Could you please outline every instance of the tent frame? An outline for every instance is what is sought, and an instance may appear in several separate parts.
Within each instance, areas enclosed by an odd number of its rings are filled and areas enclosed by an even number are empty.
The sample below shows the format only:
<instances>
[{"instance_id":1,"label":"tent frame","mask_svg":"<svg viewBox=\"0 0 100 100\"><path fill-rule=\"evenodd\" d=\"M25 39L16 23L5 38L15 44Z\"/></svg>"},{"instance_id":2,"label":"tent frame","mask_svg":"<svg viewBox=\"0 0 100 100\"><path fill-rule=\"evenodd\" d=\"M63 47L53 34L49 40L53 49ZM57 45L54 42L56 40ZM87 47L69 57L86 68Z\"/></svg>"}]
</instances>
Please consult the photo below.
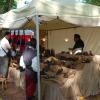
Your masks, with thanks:
<instances>
[{"instance_id":1,"label":"tent frame","mask_svg":"<svg viewBox=\"0 0 100 100\"><path fill-rule=\"evenodd\" d=\"M40 90L41 92L40 81L40 59L39 54L40 56L39 47L39 15L37 14L35 15L36 21L36 33L37 47L37 58L38 72L37 76L38 80L38 100L41 100L41 95Z\"/></svg>"}]
</instances>

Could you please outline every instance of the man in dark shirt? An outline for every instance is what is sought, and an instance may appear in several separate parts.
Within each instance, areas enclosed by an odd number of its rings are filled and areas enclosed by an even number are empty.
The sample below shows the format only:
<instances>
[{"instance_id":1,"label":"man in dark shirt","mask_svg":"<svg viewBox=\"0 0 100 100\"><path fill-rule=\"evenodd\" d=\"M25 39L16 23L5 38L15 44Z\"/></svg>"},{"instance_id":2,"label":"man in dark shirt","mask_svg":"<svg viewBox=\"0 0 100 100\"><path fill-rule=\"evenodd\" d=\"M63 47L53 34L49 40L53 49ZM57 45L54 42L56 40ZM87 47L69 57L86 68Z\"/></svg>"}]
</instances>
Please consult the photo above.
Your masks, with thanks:
<instances>
[{"instance_id":1,"label":"man in dark shirt","mask_svg":"<svg viewBox=\"0 0 100 100\"><path fill-rule=\"evenodd\" d=\"M74 39L75 43L73 49L74 50L78 48L81 48L83 51L84 45L84 43L81 39L80 35L78 34L74 34Z\"/></svg>"},{"instance_id":2,"label":"man in dark shirt","mask_svg":"<svg viewBox=\"0 0 100 100\"><path fill-rule=\"evenodd\" d=\"M74 39L75 43L72 49L74 54L81 53L82 52L84 47L84 43L81 38L79 34L74 34Z\"/></svg>"}]
</instances>

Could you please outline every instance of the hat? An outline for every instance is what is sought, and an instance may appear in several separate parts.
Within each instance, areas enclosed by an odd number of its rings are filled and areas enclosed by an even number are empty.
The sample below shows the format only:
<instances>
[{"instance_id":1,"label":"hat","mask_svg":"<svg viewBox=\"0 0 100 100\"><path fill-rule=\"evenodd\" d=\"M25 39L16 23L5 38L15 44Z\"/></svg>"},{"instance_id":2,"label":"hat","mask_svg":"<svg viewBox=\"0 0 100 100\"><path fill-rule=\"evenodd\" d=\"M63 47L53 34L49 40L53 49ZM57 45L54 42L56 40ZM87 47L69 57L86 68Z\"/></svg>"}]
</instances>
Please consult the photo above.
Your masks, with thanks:
<instances>
[{"instance_id":1,"label":"hat","mask_svg":"<svg viewBox=\"0 0 100 100\"><path fill-rule=\"evenodd\" d=\"M34 36L34 31L30 30L25 30L25 34Z\"/></svg>"}]
</instances>

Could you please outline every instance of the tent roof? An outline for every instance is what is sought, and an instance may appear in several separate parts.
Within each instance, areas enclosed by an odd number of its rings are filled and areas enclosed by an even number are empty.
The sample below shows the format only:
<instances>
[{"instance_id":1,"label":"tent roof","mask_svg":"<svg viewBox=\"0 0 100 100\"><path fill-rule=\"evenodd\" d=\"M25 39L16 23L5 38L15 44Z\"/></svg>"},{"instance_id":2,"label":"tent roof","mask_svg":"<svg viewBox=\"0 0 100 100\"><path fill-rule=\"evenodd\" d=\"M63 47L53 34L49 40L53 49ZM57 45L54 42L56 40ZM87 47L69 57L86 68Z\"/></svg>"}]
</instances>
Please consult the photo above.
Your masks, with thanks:
<instances>
[{"instance_id":1,"label":"tent roof","mask_svg":"<svg viewBox=\"0 0 100 100\"><path fill-rule=\"evenodd\" d=\"M79 27L79 26L69 23L63 21L59 19L53 19L55 20L48 21L44 21L40 23L40 29L43 30L52 30L65 29L74 28ZM34 21L29 21L31 22L27 22L23 25L22 26L21 28L24 29L28 28L32 29L35 25Z\"/></svg>"},{"instance_id":2,"label":"tent roof","mask_svg":"<svg viewBox=\"0 0 100 100\"><path fill-rule=\"evenodd\" d=\"M21 8L12 10L4 14L1 14L0 17L0 27L3 28L21 28L34 27L35 20L34 16L37 15L43 15L40 18L40 23L42 19L42 24L40 24L41 28L41 29L45 29L45 28L49 30L50 29L66 28L78 26L88 26L92 27L96 26L100 26L100 7L99 7L93 5L81 3L79 3L74 0L32 0L32 1L28 6ZM50 22L50 23L47 22L51 21ZM59 16L59 21L58 19Z\"/></svg>"}]
</instances>

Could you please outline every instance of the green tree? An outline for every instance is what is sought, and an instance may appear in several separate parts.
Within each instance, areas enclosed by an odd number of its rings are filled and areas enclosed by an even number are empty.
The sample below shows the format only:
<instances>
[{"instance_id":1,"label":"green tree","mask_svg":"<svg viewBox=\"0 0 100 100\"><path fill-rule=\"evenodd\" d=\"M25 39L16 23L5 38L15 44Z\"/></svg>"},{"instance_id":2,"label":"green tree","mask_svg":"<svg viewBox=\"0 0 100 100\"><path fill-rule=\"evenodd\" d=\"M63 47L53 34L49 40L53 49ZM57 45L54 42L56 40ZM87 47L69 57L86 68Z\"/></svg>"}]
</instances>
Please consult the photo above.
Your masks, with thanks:
<instances>
[{"instance_id":1,"label":"green tree","mask_svg":"<svg viewBox=\"0 0 100 100\"><path fill-rule=\"evenodd\" d=\"M3 1L0 0L0 13L4 13L12 9L16 8L17 4L16 0L1 0Z\"/></svg>"},{"instance_id":2,"label":"green tree","mask_svg":"<svg viewBox=\"0 0 100 100\"><path fill-rule=\"evenodd\" d=\"M100 0L83 0L83 2L84 2L95 5L100 6Z\"/></svg>"}]
</instances>

